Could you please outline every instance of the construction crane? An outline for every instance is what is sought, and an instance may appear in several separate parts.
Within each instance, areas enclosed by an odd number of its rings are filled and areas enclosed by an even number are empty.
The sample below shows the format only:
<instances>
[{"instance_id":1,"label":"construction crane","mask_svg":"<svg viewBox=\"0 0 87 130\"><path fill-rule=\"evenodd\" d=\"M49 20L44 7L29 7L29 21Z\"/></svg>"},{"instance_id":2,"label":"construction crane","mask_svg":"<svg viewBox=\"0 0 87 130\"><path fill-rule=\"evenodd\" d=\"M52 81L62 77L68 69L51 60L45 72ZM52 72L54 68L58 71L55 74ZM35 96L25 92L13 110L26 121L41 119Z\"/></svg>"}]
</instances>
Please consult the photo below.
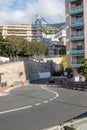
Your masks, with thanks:
<instances>
[{"instance_id":1,"label":"construction crane","mask_svg":"<svg viewBox=\"0 0 87 130\"><path fill-rule=\"evenodd\" d=\"M38 15L36 15L36 19L42 21L43 21L47 24L49 24L44 18Z\"/></svg>"}]
</instances>

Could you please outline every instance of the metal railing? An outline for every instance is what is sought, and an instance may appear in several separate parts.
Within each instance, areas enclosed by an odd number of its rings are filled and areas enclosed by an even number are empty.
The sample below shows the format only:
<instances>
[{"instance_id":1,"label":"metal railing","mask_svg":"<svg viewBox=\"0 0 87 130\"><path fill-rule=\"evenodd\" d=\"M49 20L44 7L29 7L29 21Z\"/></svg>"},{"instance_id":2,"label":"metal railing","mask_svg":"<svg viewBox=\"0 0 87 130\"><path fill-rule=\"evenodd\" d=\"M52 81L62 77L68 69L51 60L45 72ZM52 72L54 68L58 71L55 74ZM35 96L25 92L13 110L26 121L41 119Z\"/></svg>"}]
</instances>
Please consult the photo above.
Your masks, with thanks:
<instances>
[{"instance_id":1,"label":"metal railing","mask_svg":"<svg viewBox=\"0 0 87 130\"><path fill-rule=\"evenodd\" d=\"M84 32L79 32L81 33L72 34L71 37L77 37L84 36Z\"/></svg>"},{"instance_id":2,"label":"metal railing","mask_svg":"<svg viewBox=\"0 0 87 130\"><path fill-rule=\"evenodd\" d=\"M78 90L82 90L87 89L87 81L85 82L73 82L65 81L65 80L61 82L61 86L65 88L73 89Z\"/></svg>"},{"instance_id":3,"label":"metal railing","mask_svg":"<svg viewBox=\"0 0 87 130\"><path fill-rule=\"evenodd\" d=\"M83 9L83 6L81 5L79 6L73 7L72 6L71 11L80 10L78 9Z\"/></svg>"}]
</instances>

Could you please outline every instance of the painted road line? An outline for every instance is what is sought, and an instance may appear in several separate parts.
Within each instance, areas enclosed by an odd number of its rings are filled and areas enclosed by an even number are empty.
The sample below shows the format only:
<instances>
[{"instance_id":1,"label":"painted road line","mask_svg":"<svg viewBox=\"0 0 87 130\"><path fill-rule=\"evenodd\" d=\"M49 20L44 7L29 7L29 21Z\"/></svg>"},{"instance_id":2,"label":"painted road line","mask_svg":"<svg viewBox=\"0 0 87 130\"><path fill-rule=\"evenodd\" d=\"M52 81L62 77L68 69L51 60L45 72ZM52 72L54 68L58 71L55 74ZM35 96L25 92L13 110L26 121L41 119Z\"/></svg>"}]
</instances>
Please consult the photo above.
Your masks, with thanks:
<instances>
[{"instance_id":1,"label":"painted road line","mask_svg":"<svg viewBox=\"0 0 87 130\"><path fill-rule=\"evenodd\" d=\"M50 92L55 94L56 95L55 98L56 98L60 95L58 93L49 89L48 89L41 85L41 88L46 90Z\"/></svg>"},{"instance_id":2,"label":"painted road line","mask_svg":"<svg viewBox=\"0 0 87 130\"><path fill-rule=\"evenodd\" d=\"M10 93L8 93L2 92L4 93L0 93L0 97L8 95Z\"/></svg>"},{"instance_id":3,"label":"painted road line","mask_svg":"<svg viewBox=\"0 0 87 130\"><path fill-rule=\"evenodd\" d=\"M56 99L56 97L53 97L53 99Z\"/></svg>"},{"instance_id":4,"label":"painted road line","mask_svg":"<svg viewBox=\"0 0 87 130\"><path fill-rule=\"evenodd\" d=\"M6 91L5 89L5 92L9 92L14 89L22 86L20 85L18 86L12 87L7 89Z\"/></svg>"},{"instance_id":5,"label":"painted road line","mask_svg":"<svg viewBox=\"0 0 87 130\"><path fill-rule=\"evenodd\" d=\"M9 95L11 90L16 89L14 88L22 87L20 86L14 86L16 87L12 87L7 89L3 92L0 92L0 97Z\"/></svg>"},{"instance_id":6,"label":"painted road line","mask_svg":"<svg viewBox=\"0 0 87 130\"><path fill-rule=\"evenodd\" d=\"M26 109L33 107L30 105L31 106L27 106L19 108L8 110L0 112L0 114L3 114L13 112Z\"/></svg>"},{"instance_id":7,"label":"painted road line","mask_svg":"<svg viewBox=\"0 0 87 130\"><path fill-rule=\"evenodd\" d=\"M11 109L12 110L1 111L0 114L3 114L17 111L27 109L33 107L31 105L29 106L27 106L19 108ZM45 86L40 85L42 89L44 89L50 92L55 94L56 96L52 98L56 98L60 95L56 92L51 90L44 87ZM41 103L36 103L35 105L37 106L41 104ZM49 101L45 100L43 103L47 103ZM12 90L13 89L10 89L5 92L8 92ZM53 99L50 99L51 102Z\"/></svg>"},{"instance_id":8,"label":"painted road line","mask_svg":"<svg viewBox=\"0 0 87 130\"><path fill-rule=\"evenodd\" d=\"M53 99L50 99L51 102Z\"/></svg>"},{"instance_id":9,"label":"painted road line","mask_svg":"<svg viewBox=\"0 0 87 130\"><path fill-rule=\"evenodd\" d=\"M37 106L41 105L41 103L37 103L37 104L34 105Z\"/></svg>"},{"instance_id":10,"label":"painted road line","mask_svg":"<svg viewBox=\"0 0 87 130\"><path fill-rule=\"evenodd\" d=\"M48 103L47 99L46 101L43 101L43 103Z\"/></svg>"}]
</instances>

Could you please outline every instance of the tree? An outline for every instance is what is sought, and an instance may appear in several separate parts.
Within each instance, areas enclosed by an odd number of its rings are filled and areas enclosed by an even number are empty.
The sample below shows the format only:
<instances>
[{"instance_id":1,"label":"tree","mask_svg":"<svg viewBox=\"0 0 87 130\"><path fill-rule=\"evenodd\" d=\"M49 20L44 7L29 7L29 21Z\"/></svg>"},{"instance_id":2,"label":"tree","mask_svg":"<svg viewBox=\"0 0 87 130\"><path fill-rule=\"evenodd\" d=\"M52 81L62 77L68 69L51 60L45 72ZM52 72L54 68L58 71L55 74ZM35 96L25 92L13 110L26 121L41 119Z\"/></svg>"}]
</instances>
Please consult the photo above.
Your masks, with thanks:
<instances>
[{"instance_id":1,"label":"tree","mask_svg":"<svg viewBox=\"0 0 87 130\"><path fill-rule=\"evenodd\" d=\"M0 42L3 41L3 37L0 29Z\"/></svg>"},{"instance_id":2,"label":"tree","mask_svg":"<svg viewBox=\"0 0 87 130\"><path fill-rule=\"evenodd\" d=\"M41 55L45 55L45 54L47 47L44 43L40 42L38 42L37 45L38 53Z\"/></svg>"},{"instance_id":3,"label":"tree","mask_svg":"<svg viewBox=\"0 0 87 130\"><path fill-rule=\"evenodd\" d=\"M19 37L15 36L7 36L9 37L5 38L4 43L4 49L3 47L2 52L4 52L3 56L7 56L11 58L11 60L15 60L13 59L18 55L21 50L21 47L20 47L23 41L23 39Z\"/></svg>"},{"instance_id":4,"label":"tree","mask_svg":"<svg viewBox=\"0 0 87 130\"><path fill-rule=\"evenodd\" d=\"M34 55L38 56L36 55L45 55L46 49L47 48L45 44L41 42L28 42L27 53L28 51L31 55L35 56Z\"/></svg>"},{"instance_id":5,"label":"tree","mask_svg":"<svg viewBox=\"0 0 87 130\"><path fill-rule=\"evenodd\" d=\"M80 73L85 76L85 77L87 81L87 59L85 59L84 62L83 66L81 66L80 69L79 67L77 71L79 72L77 73Z\"/></svg>"},{"instance_id":6,"label":"tree","mask_svg":"<svg viewBox=\"0 0 87 130\"><path fill-rule=\"evenodd\" d=\"M5 54L5 40L4 40L0 29L0 56L4 56Z\"/></svg>"},{"instance_id":7,"label":"tree","mask_svg":"<svg viewBox=\"0 0 87 130\"><path fill-rule=\"evenodd\" d=\"M20 56L27 57L37 55L45 55L46 49L46 45L44 43L40 42L29 42L25 39L21 37L17 36L9 36L3 40L2 35L0 35L0 40L1 38L0 45L0 55L5 56L7 56L13 58L17 56L17 55Z\"/></svg>"},{"instance_id":8,"label":"tree","mask_svg":"<svg viewBox=\"0 0 87 130\"><path fill-rule=\"evenodd\" d=\"M66 73L67 71L69 77L71 75L72 76L73 71L71 67L67 67L65 70Z\"/></svg>"}]
</instances>

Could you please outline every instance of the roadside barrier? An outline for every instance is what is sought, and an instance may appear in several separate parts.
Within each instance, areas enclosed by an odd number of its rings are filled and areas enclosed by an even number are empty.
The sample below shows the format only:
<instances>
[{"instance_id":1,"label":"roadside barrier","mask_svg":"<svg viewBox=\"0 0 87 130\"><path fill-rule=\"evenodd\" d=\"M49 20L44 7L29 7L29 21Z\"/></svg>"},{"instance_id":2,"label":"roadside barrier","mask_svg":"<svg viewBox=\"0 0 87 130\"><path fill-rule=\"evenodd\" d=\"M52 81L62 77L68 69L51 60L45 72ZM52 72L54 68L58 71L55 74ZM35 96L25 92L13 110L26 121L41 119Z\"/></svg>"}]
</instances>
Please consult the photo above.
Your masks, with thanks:
<instances>
[{"instance_id":1,"label":"roadside barrier","mask_svg":"<svg viewBox=\"0 0 87 130\"><path fill-rule=\"evenodd\" d=\"M15 82L13 80L12 85L13 88L15 86Z\"/></svg>"},{"instance_id":2,"label":"roadside barrier","mask_svg":"<svg viewBox=\"0 0 87 130\"><path fill-rule=\"evenodd\" d=\"M24 81L22 79L21 84L23 87L24 85Z\"/></svg>"},{"instance_id":3,"label":"roadside barrier","mask_svg":"<svg viewBox=\"0 0 87 130\"><path fill-rule=\"evenodd\" d=\"M86 91L87 89L87 82L73 82L69 81L71 82L65 80L61 82L61 86L64 88L76 90L82 91Z\"/></svg>"}]
</instances>

